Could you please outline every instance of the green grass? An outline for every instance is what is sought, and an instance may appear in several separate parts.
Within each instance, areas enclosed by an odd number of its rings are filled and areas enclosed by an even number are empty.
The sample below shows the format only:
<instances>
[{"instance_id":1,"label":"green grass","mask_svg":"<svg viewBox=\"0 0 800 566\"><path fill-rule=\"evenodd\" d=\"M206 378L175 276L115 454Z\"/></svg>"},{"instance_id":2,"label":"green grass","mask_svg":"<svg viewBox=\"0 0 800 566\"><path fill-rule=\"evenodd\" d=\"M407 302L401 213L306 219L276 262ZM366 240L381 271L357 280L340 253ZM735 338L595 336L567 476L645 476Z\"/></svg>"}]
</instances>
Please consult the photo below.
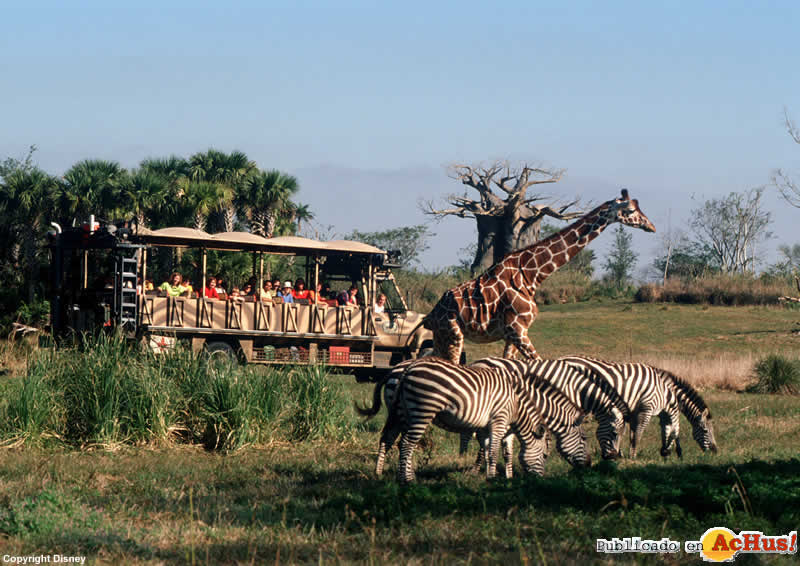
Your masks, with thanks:
<instances>
[{"instance_id":1,"label":"green grass","mask_svg":"<svg viewBox=\"0 0 800 566\"><path fill-rule=\"evenodd\" d=\"M354 415L351 401L371 398L371 389L347 376L330 376L314 369L280 380L270 371L235 370L216 392L202 360L163 357L151 372L170 402L149 404L135 413L191 430L199 437L213 414L220 430L250 430L224 451L208 450L188 433L172 430L167 441L114 445L115 450L75 449L75 444L50 438L0 452L0 545L3 554L82 554L99 564L417 563L422 564L542 563L555 564L665 563L658 557L643 555L597 555L594 539L630 536L695 540L712 525L784 534L800 524L800 462L796 443L800 433L800 397L704 389L703 395L712 410L719 454L702 453L690 437L690 425L681 418L684 458L662 460L657 422L647 428L637 460L597 464L587 471L573 471L555 455L547 463L546 476L491 481L466 471L474 456L459 458L457 437L436 429L432 451L416 453L419 484L402 488L393 480L398 451L390 452L385 478L374 478L374 459L385 412L366 424ZM800 354L794 330L796 312L771 308L711 308L599 302L544 307L531 332L536 347L547 356L578 352L624 358L663 353L699 360L779 351L792 359ZM39 413L36 395L21 395L21 377L0 378L0 416L7 425L10 414L29 415L31 437L64 417ZM470 356L499 352L501 344L470 348ZM698 558L681 553L666 563L699 563ZM70 373L65 371L36 374L48 383ZM793 556L760 560L770 564L796 563ZM600 453L590 424L590 444L595 458ZM757 557L739 556L736 563L760 563ZM7 401L14 397L21 404L14 410ZM747 491L744 497L733 489L739 484ZM125 386L127 399L138 389Z\"/></svg>"},{"instance_id":2,"label":"green grass","mask_svg":"<svg viewBox=\"0 0 800 566\"><path fill-rule=\"evenodd\" d=\"M540 306L539 316L530 327L530 338L542 356L551 357L577 353L599 355L621 359L635 359L654 354L671 354L685 356L714 356L747 352L764 353L787 350L800 353L800 341L794 333L800 320L800 313L794 309L758 306L736 307L710 307L706 305L669 305L622 302L593 301L587 302ZM471 358L502 354L502 342L486 345L467 344L467 351Z\"/></svg>"}]
</instances>

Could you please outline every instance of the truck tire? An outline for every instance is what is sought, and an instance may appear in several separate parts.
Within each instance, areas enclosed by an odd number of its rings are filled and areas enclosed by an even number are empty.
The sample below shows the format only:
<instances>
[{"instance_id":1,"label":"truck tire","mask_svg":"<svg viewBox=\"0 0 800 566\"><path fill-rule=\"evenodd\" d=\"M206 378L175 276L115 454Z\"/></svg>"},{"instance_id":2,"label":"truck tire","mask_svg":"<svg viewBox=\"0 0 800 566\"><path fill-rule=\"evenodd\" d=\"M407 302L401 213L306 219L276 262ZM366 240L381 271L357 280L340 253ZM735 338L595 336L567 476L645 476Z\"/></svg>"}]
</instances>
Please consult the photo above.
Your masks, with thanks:
<instances>
[{"instance_id":1,"label":"truck tire","mask_svg":"<svg viewBox=\"0 0 800 566\"><path fill-rule=\"evenodd\" d=\"M213 342L207 342L205 346L205 354L209 362L225 362L233 364L237 363L238 359L234 348L226 342L215 341Z\"/></svg>"}]
</instances>

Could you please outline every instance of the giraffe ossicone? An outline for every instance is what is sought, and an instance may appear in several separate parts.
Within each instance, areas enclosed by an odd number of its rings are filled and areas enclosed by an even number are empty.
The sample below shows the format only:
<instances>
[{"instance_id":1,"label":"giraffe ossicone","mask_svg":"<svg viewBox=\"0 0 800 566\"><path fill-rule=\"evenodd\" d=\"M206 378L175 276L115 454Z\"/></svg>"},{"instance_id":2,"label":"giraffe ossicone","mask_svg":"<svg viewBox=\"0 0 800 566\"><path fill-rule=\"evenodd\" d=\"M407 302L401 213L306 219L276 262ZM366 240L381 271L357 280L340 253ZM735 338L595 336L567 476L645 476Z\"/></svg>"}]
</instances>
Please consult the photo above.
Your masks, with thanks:
<instances>
[{"instance_id":1,"label":"giraffe ossicone","mask_svg":"<svg viewBox=\"0 0 800 566\"><path fill-rule=\"evenodd\" d=\"M534 298L536 290L546 278L572 258L602 232L607 226L616 222L649 232L656 232L655 227L641 210L636 199L630 199L627 189L622 189L621 197L607 201L560 231L530 246L511 253L478 277L445 292L439 301L421 323L433 332L435 354L459 364L465 338L473 342L486 343L502 340L506 342L503 357L512 357L515 349L528 359L541 359L528 336L528 329L539 312Z\"/></svg>"}]
</instances>

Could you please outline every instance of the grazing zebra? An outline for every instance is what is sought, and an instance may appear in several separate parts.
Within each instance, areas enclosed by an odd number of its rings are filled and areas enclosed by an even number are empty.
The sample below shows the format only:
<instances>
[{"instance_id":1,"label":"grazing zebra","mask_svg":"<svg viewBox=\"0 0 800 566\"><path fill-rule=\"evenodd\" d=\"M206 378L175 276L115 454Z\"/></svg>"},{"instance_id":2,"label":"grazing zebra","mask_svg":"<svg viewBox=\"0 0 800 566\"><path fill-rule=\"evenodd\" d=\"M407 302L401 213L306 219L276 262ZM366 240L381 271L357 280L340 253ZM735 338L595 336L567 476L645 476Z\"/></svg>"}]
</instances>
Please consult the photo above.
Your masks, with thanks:
<instances>
[{"instance_id":1,"label":"grazing zebra","mask_svg":"<svg viewBox=\"0 0 800 566\"><path fill-rule=\"evenodd\" d=\"M581 425L586 414L558 390L546 381L534 379L526 381L531 398L544 425L555 438L557 451L574 467L587 466L591 464L591 458L587 452L586 437ZM401 371L393 371L384 387L384 400L387 406L392 405L396 390L403 375ZM513 474L512 456L513 450L513 436L507 435L504 441L504 458L506 462L506 477L510 478ZM519 375L504 367L496 367L503 377L512 381L519 380ZM472 436L472 432L461 432L461 453L466 452L465 445ZM480 469L486 455L482 443L474 467Z\"/></svg>"},{"instance_id":2,"label":"grazing zebra","mask_svg":"<svg viewBox=\"0 0 800 566\"><path fill-rule=\"evenodd\" d=\"M431 423L453 432L476 431L482 444L487 445L487 477L494 477L496 470L496 456L501 440L510 428L519 438L521 445L520 459L524 470L542 474L544 466L544 428L526 387L520 379L512 380L491 369L463 367L439 358L425 357L395 369L390 376L397 372L401 374L380 440L376 474L381 476L386 452L402 432L397 478L400 484L415 480L412 464L412 458L415 447ZM388 379L375 385L372 408L357 408L362 415L373 416L379 411L381 402L380 391Z\"/></svg>"},{"instance_id":3,"label":"grazing zebra","mask_svg":"<svg viewBox=\"0 0 800 566\"><path fill-rule=\"evenodd\" d=\"M619 434L629 414L627 406L613 387L606 383L594 380L577 368L558 360L519 360L496 357L489 357L474 362L470 367L502 368L510 374L515 374L526 380L542 380L548 382L574 404L586 413L593 414L598 422L597 436L604 460L619 457ZM462 447L465 440L462 435Z\"/></svg>"},{"instance_id":4,"label":"grazing zebra","mask_svg":"<svg viewBox=\"0 0 800 566\"><path fill-rule=\"evenodd\" d=\"M717 452L717 447L715 439L710 410L695 388L683 379L666 370L656 369L660 376L674 388L680 410L692 426L692 433L693 437L703 451ZM676 438L676 452L681 455L679 439Z\"/></svg>"},{"instance_id":5,"label":"grazing zebra","mask_svg":"<svg viewBox=\"0 0 800 566\"><path fill-rule=\"evenodd\" d=\"M593 379L607 382L615 389L628 407L630 432L631 458L635 459L638 445L645 429L654 415L659 414L662 441L661 456L667 457L675 443L677 454L681 455L678 438L679 432L679 408L675 391L661 375L657 369L642 363L617 363L584 356L566 356L558 359L588 374Z\"/></svg>"}]
</instances>

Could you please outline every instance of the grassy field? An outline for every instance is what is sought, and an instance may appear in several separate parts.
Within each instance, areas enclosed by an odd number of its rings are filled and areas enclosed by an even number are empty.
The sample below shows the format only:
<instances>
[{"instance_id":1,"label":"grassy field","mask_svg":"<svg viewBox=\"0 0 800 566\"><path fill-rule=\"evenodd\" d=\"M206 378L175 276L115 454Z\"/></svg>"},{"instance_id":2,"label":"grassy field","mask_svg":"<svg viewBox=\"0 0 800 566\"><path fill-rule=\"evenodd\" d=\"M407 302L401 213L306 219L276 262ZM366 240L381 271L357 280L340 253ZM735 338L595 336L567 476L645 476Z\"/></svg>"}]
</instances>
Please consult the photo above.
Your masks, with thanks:
<instances>
[{"instance_id":1,"label":"grassy field","mask_svg":"<svg viewBox=\"0 0 800 566\"><path fill-rule=\"evenodd\" d=\"M488 482L466 470L471 460L457 455L457 438L436 430L432 449L416 455L419 484L401 489L394 480L396 449L389 457L386 478L374 478L374 458L383 415L364 424L350 412L342 417L350 426L334 440L270 441L225 454L176 443L121 447L114 451L77 449L46 440L0 451L0 556L42 554L85 555L90 563L160 564L363 563L455 564L508 563L514 564L669 563L699 562L697 556L604 555L595 553L595 539L632 536L695 540L712 525L784 534L800 525L800 398L741 393L755 358L776 352L800 357L800 338L793 334L800 312L775 308L670 306L612 303L581 303L544 307L530 334L539 352L548 357L569 353L589 353L617 359L646 359L671 368L683 367L701 387L714 415L719 454L703 454L691 439L689 423L682 419L684 458L664 461L657 452L660 443L656 424L649 427L637 460L598 464L586 471L574 471L554 455L543 478L526 477ZM346 396L366 401L372 389L345 376L334 376ZM796 563L797 557L743 556L736 563ZM468 347L470 358L499 353L502 346ZM590 436L595 454L600 452L595 439Z\"/></svg>"}]
</instances>

